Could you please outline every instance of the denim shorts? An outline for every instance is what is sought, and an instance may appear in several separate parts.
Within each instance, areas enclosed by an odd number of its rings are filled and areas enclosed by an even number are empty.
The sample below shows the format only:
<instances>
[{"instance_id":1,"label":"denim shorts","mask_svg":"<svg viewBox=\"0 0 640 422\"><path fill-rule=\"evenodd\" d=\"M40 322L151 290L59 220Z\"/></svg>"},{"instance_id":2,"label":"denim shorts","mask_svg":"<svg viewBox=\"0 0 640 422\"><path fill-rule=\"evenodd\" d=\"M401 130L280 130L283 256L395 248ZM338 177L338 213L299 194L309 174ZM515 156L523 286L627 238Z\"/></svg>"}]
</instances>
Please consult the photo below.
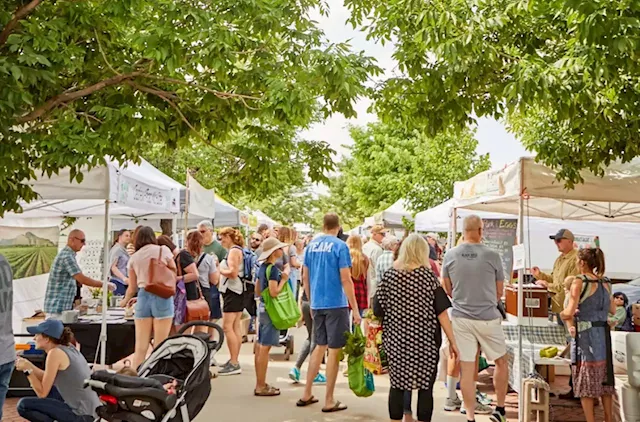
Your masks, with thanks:
<instances>
[{"instance_id":1,"label":"denim shorts","mask_svg":"<svg viewBox=\"0 0 640 422\"><path fill-rule=\"evenodd\" d=\"M259 318L258 341L259 344L265 346L279 346L280 340L280 330L276 329L273 324L263 304L260 304L259 311Z\"/></svg>"},{"instance_id":2,"label":"denim shorts","mask_svg":"<svg viewBox=\"0 0 640 422\"><path fill-rule=\"evenodd\" d=\"M172 297L165 299L148 292L143 289L139 289L135 312L135 319L141 319L148 318L161 319L174 318L174 298Z\"/></svg>"}]
</instances>

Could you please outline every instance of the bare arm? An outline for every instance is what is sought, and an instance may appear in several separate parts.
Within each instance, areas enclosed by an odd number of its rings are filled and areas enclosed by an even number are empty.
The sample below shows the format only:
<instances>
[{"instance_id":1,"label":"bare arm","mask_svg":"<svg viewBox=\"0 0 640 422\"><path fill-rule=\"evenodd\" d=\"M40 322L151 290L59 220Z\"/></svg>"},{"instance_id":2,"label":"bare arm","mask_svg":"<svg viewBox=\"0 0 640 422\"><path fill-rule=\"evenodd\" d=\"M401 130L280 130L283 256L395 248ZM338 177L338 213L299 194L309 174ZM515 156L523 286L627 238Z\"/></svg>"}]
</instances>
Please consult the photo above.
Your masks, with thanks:
<instances>
[{"instance_id":1,"label":"bare arm","mask_svg":"<svg viewBox=\"0 0 640 422\"><path fill-rule=\"evenodd\" d=\"M446 293L449 297L452 297L452 284L450 279L448 278L443 277L442 280L442 286Z\"/></svg>"},{"instance_id":2,"label":"bare arm","mask_svg":"<svg viewBox=\"0 0 640 422\"><path fill-rule=\"evenodd\" d=\"M33 372L28 378L34 391L39 398L45 398L49 395L58 372L62 364L69 360L68 359L61 350L56 348L49 352L46 359L45 370L34 371L35 366L27 361L30 368Z\"/></svg>"},{"instance_id":3,"label":"bare arm","mask_svg":"<svg viewBox=\"0 0 640 422\"><path fill-rule=\"evenodd\" d=\"M341 280L344 291L354 315L359 315L359 310L355 295L354 287L353 282L351 276L351 268L341 268L340 271Z\"/></svg>"},{"instance_id":4,"label":"bare arm","mask_svg":"<svg viewBox=\"0 0 640 422\"><path fill-rule=\"evenodd\" d=\"M242 253L238 248L234 248L229 251L227 260L227 264L228 268L220 268L220 273L224 276L230 279L235 279L238 277L240 270L240 266L242 262Z\"/></svg>"},{"instance_id":5,"label":"bare arm","mask_svg":"<svg viewBox=\"0 0 640 422\"><path fill-rule=\"evenodd\" d=\"M301 265L297 257L298 256L291 256L290 259L290 263L291 267L298 269L302 266Z\"/></svg>"},{"instance_id":6,"label":"bare arm","mask_svg":"<svg viewBox=\"0 0 640 422\"><path fill-rule=\"evenodd\" d=\"M137 280L137 276L133 268L130 268L129 273L130 277L129 278L129 283L125 294L125 298L121 302L121 307L126 307L128 303L135 295L138 290Z\"/></svg>"},{"instance_id":7,"label":"bare arm","mask_svg":"<svg viewBox=\"0 0 640 422\"><path fill-rule=\"evenodd\" d=\"M82 273L77 274L72 277L78 282L84 285L91 287L102 288L103 286L103 282L101 281L95 280L91 278L86 276Z\"/></svg>"},{"instance_id":8,"label":"bare arm","mask_svg":"<svg viewBox=\"0 0 640 422\"><path fill-rule=\"evenodd\" d=\"M447 311L439 313L438 318L439 322L449 341L450 345L450 355L456 358L456 360L459 355L457 345L453 331L451 321Z\"/></svg>"},{"instance_id":9,"label":"bare arm","mask_svg":"<svg viewBox=\"0 0 640 422\"><path fill-rule=\"evenodd\" d=\"M276 280L270 280L268 285L269 289L269 293L271 297L277 297L284 287L288 281L289 277L289 268L285 266L285 270L281 274L281 279L279 282Z\"/></svg>"},{"instance_id":10,"label":"bare arm","mask_svg":"<svg viewBox=\"0 0 640 422\"><path fill-rule=\"evenodd\" d=\"M199 277L199 273L197 268L196 263L192 263L184 269L183 280L186 283L197 281Z\"/></svg>"},{"instance_id":11,"label":"bare arm","mask_svg":"<svg viewBox=\"0 0 640 422\"><path fill-rule=\"evenodd\" d=\"M504 293L504 280L496 281L497 300L499 301L501 300Z\"/></svg>"},{"instance_id":12,"label":"bare arm","mask_svg":"<svg viewBox=\"0 0 640 422\"><path fill-rule=\"evenodd\" d=\"M217 270L216 272L211 273L210 272L208 277L210 285L212 285L217 286L219 283L220 274Z\"/></svg>"},{"instance_id":13,"label":"bare arm","mask_svg":"<svg viewBox=\"0 0 640 422\"><path fill-rule=\"evenodd\" d=\"M579 298L582 290L583 282L581 278L575 278L571 286L569 302L567 306L560 314L561 318L564 320L572 320L578 307L579 303Z\"/></svg>"},{"instance_id":14,"label":"bare arm","mask_svg":"<svg viewBox=\"0 0 640 422\"><path fill-rule=\"evenodd\" d=\"M309 301L311 300L310 291L309 278L309 274L308 267L304 266L302 276L303 274L302 280L303 278L303 286L306 296Z\"/></svg>"},{"instance_id":15,"label":"bare arm","mask_svg":"<svg viewBox=\"0 0 640 422\"><path fill-rule=\"evenodd\" d=\"M114 275L127 284L128 279L118 268L116 263L114 263L111 267L111 271Z\"/></svg>"}]
</instances>

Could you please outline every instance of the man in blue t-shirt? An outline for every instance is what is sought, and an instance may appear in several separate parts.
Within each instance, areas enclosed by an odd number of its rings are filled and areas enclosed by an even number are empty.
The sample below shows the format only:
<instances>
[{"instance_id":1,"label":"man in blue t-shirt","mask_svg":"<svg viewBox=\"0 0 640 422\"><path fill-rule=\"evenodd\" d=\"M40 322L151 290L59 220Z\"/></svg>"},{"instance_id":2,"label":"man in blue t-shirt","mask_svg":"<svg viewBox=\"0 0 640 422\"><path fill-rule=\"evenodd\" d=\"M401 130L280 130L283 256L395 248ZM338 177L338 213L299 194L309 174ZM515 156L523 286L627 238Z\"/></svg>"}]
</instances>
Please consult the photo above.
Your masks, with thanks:
<instances>
[{"instance_id":1,"label":"man in blue t-shirt","mask_svg":"<svg viewBox=\"0 0 640 422\"><path fill-rule=\"evenodd\" d=\"M333 398L339 365L338 357L341 349L346 343L345 332L349 332L349 304L353 311L354 324L360 324L361 320L355 296L353 283L351 277L351 262L349 250L345 242L337 237L340 227L339 217L335 214L326 214L323 220L323 234L310 242L305 251L304 260L303 283L306 295L309 299L313 318L313 329L316 346L313 352L309 365L304 396L297 402L297 406L302 407L318 402L312 395L313 381L317 375L324 355L329 348L329 355L326 365L326 376L327 380L325 405L322 411L326 413L344 410L348 407Z\"/></svg>"}]
</instances>

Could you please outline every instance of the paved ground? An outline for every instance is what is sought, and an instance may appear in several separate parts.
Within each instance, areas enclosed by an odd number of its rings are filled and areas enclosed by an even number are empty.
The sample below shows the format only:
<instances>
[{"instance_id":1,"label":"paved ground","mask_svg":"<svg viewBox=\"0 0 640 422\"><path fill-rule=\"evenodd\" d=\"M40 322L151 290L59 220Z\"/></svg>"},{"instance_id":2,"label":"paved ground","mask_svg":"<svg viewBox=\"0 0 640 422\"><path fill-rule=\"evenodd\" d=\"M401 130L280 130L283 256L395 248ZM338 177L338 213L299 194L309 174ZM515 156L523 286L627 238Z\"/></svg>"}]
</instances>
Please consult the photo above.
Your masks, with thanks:
<instances>
[{"instance_id":1,"label":"paved ground","mask_svg":"<svg viewBox=\"0 0 640 422\"><path fill-rule=\"evenodd\" d=\"M388 421L387 399L389 388L388 376L376 376L376 393L370 398L356 398L349 389L346 377L340 375L336 389L336 398L349 406L347 411L334 414L325 414L321 412L322 402L307 408L296 408L295 403L302 393L304 387L290 383L287 375L293 363L284 361L283 356L283 348L273 349L267 381L281 389L282 395L278 397L260 398L253 396L254 376L252 343L242 345L241 362L244 371L242 375L229 377L218 377L212 381L212 394L195 422L201 422L213 420L217 422L231 422L247 420L260 420L260 422L287 422ZM570 402L552 399L551 421L577 422L585 420L578 402ZM440 422L463 422L467 419L458 412L452 413L444 412L442 408L446 392L439 382L434 392L435 406L433 421ZM8 399L5 405L3 422L14 422L23 421L14 411L18 399ZM507 409L509 421L517 421L517 394L510 394L507 400ZM480 375L480 388L488 394L492 393L490 370ZM296 333L296 350L300 347L306 333L301 330ZM324 386L315 389L315 397L324 398ZM217 357L220 363L228 360L224 348ZM566 381L559 377L560 390L565 389ZM479 422L485 422L490 419L485 416L479 416L475 418Z\"/></svg>"}]
</instances>

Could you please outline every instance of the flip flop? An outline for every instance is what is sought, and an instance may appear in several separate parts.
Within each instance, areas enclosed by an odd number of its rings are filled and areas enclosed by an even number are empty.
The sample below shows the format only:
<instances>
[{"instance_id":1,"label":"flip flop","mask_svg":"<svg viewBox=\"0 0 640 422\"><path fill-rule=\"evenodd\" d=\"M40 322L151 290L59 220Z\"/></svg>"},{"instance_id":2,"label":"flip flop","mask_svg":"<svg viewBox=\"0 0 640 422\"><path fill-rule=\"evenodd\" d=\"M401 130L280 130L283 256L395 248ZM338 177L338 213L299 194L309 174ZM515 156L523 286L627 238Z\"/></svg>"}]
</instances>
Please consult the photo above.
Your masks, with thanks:
<instances>
[{"instance_id":1,"label":"flip flop","mask_svg":"<svg viewBox=\"0 0 640 422\"><path fill-rule=\"evenodd\" d=\"M262 391L254 390L254 395L260 397L267 397L278 396L281 394L280 390L272 386L268 385Z\"/></svg>"},{"instance_id":2,"label":"flip flop","mask_svg":"<svg viewBox=\"0 0 640 422\"><path fill-rule=\"evenodd\" d=\"M347 406L343 404L339 401L338 400L332 408L323 408L322 411L324 413L331 413L346 410L347 408Z\"/></svg>"},{"instance_id":3,"label":"flip flop","mask_svg":"<svg viewBox=\"0 0 640 422\"><path fill-rule=\"evenodd\" d=\"M305 401L301 399L300 399L296 402L296 406L299 407L305 407L309 405L314 404L319 402L320 401L313 396L311 396L309 400Z\"/></svg>"}]
</instances>

